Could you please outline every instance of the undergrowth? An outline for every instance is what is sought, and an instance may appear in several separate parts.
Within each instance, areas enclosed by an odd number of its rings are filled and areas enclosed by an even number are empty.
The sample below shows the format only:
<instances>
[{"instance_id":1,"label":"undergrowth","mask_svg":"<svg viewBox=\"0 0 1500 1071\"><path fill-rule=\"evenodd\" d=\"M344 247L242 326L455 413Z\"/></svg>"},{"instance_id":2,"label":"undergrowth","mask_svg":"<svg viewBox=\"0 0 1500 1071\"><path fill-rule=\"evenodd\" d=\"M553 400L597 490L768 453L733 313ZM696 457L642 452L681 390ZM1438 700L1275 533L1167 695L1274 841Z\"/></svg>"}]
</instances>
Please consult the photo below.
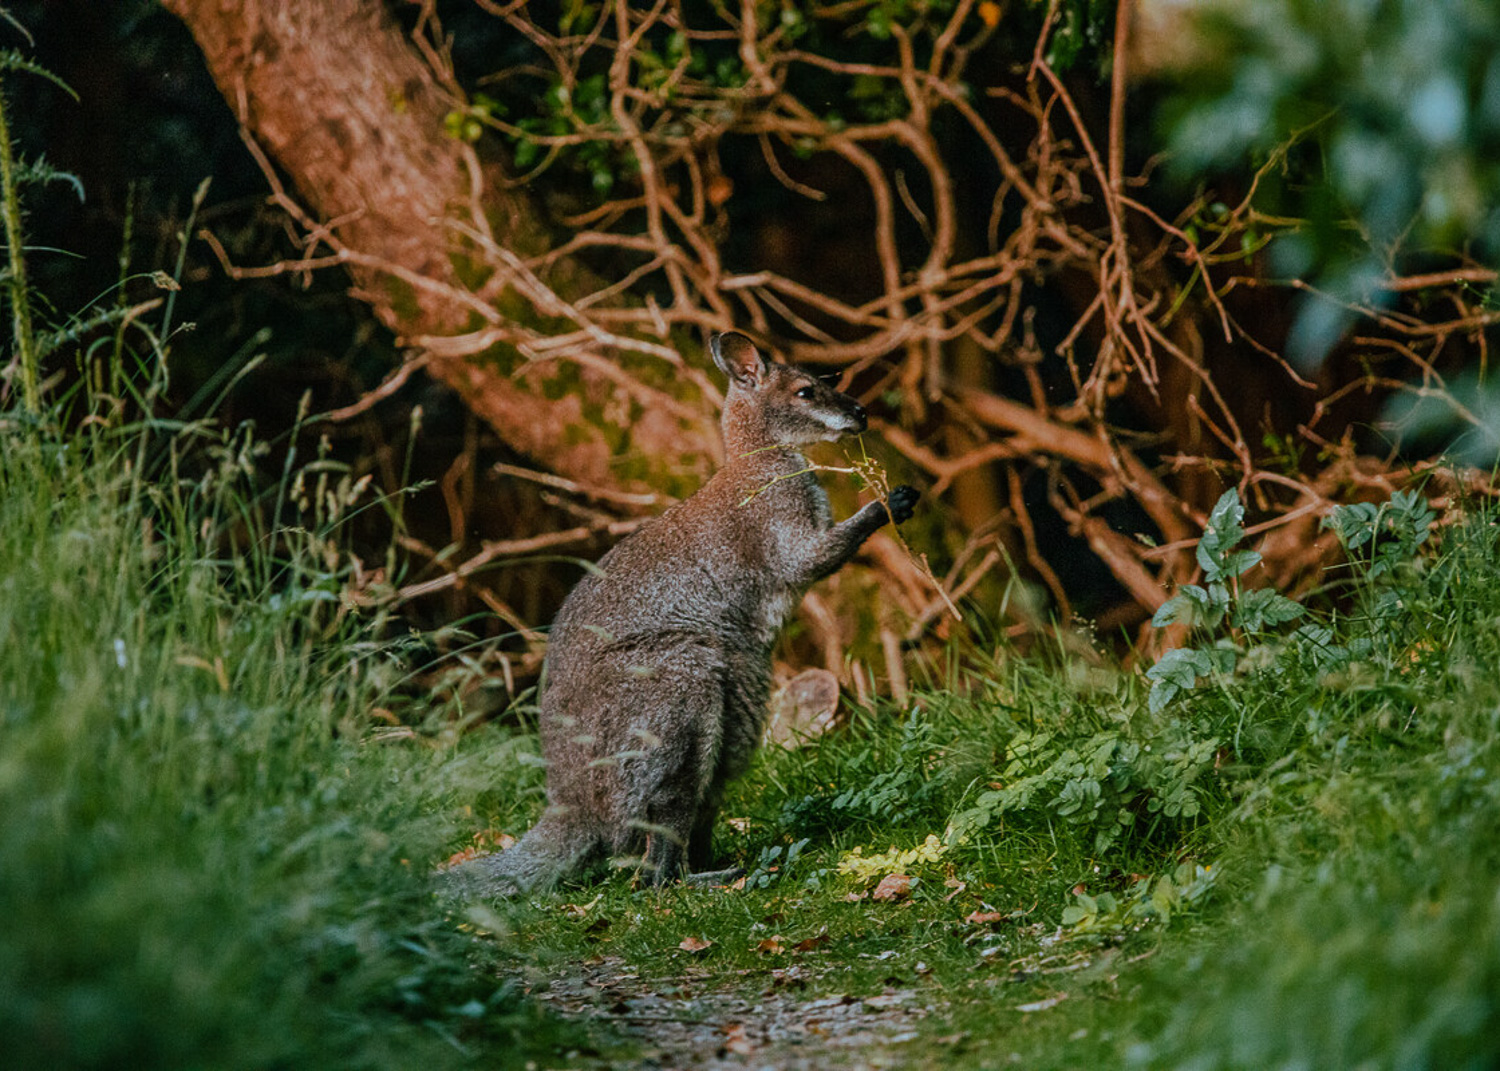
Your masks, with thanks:
<instances>
[{"instance_id":1,"label":"undergrowth","mask_svg":"<svg viewBox=\"0 0 1500 1071\"><path fill-rule=\"evenodd\" d=\"M1349 555L1320 594L1299 605L1255 585L1257 557L1245 544L1238 497L1229 492L1215 509L1200 557L1206 583L1171 600L1158 622L1188 624L1187 643L1148 672L1074 673L1066 658L996 656L941 687L917 688L908 710L856 710L848 727L797 750L767 750L731 794L719 849L752 872L743 889L642 894L621 874L600 888L571 890L510 908L518 932L500 944L502 959L548 972L577 956L613 955L665 980L689 971L724 985L864 996L915 985L943 1008L897 1059L909 1066L1246 1068L1482 1068L1500 1061L1500 647L1500 519L1488 503L1452 508L1443 527L1420 495L1335 510L1327 520Z\"/></svg>"},{"instance_id":2,"label":"undergrowth","mask_svg":"<svg viewBox=\"0 0 1500 1071\"><path fill-rule=\"evenodd\" d=\"M448 905L432 895L432 863L521 832L540 810L542 777L533 736L495 724L460 734L464 719L403 692L409 653L340 535L357 509L392 508L316 450L268 475L254 431L157 416L169 356L171 310L116 303L57 324L33 323L24 276L5 277L23 383L21 406L0 415L0 963L0 1052L11 1067L389 1068L555 1064L583 1030L542 1017L519 984L594 956L618 957L648 980L861 996L920 988L936 1010L896 1061L912 1067L1488 1068L1500 1061L1500 517L1489 504L1452 508L1443 526L1417 494L1337 509L1328 518L1349 558L1320 595L1299 604L1261 587L1233 492L1213 510L1198 555L1204 581L1175 593L1156 621L1187 628L1187 642L1144 672L1076 668L1076 655L1017 657L1004 649L914 691L908 709L857 709L844 728L798 749L767 748L727 800L717 848L749 872L740 888L637 890L623 871L597 886L498 904ZM20 262L18 176L50 174L35 165L0 175L10 259ZM44 399L36 361L76 354L77 384ZM599 1030L585 1048L616 1044Z\"/></svg>"},{"instance_id":3,"label":"undergrowth","mask_svg":"<svg viewBox=\"0 0 1500 1071\"><path fill-rule=\"evenodd\" d=\"M257 486L246 435L201 425L172 433L146 419L136 426L69 435L20 421L0 423L0 814L0 1049L13 1067L400 1067L463 1064L478 1045L524 1062L523 1034L544 1045L549 1032L483 964L488 955L433 899L429 877L433 853L453 833L439 801L470 792L488 762L454 750L376 741L369 716L404 674L402 644L382 639L379 615L360 614L343 596L351 582L337 527L355 504L350 484L327 481L323 522L289 504L280 530L264 531L268 508L287 488Z\"/></svg>"},{"instance_id":4,"label":"undergrowth","mask_svg":"<svg viewBox=\"0 0 1500 1071\"><path fill-rule=\"evenodd\" d=\"M170 362L171 300L127 306L122 292L56 323L13 265L23 263L21 187L56 176L43 164L7 157L1 184L9 259L0 298L12 317L10 410L0 411L0 924L0 1063L9 1068L389 1068L522 1065L572 1036L540 1015L487 966L494 953L432 896L431 866L460 814L448 801L474 798L503 747L381 739L370 713L400 700L409 644L378 612L379 592L363 582L342 533L360 508L394 508L316 449L300 456L302 428L281 449L286 464L272 473L254 429L161 415ZM0 74L34 69L5 53ZM171 295L179 283L159 272L158 286Z\"/></svg>"}]
</instances>

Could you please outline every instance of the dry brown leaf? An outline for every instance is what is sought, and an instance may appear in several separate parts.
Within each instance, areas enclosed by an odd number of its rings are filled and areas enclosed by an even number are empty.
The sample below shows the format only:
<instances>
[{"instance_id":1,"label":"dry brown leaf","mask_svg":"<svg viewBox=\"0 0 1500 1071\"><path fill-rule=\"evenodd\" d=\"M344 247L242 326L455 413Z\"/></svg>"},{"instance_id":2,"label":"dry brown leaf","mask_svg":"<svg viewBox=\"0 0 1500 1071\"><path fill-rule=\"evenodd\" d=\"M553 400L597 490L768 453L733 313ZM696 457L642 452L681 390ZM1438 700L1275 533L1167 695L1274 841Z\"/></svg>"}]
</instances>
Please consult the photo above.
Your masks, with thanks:
<instances>
[{"instance_id":1,"label":"dry brown leaf","mask_svg":"<svg viewBox=\"0 0 1500 1071\"><path fill-rule=\"evenodd\" d=\"M696 936L688 936L680 942L678 947L682 950L691 953L699 953L705 951L714 943L710 940Z\"/></svg>"},{"instance_id":2,"label":"dry brown leaf","mask_svg":"<svg viewBox=\"0 0 1500 1071\"><path fill-rule=\"evenodd\" d=\"M821 946L831 942L831 937L824 929L819 934L796 943L793 947L793 951L798 954L810 952Z\"/></svg>"},{"instance_id":3,"label":"dry brown leaf","mask_svg":"<svg viewBox=\"0 0 1500 1071\"><path fill-rule=\"evenodd\" d=\"M774 935L760 941L755 948L758 953L771 954L779 954L785 952L784 938L780 935Z\"/></svg>"},{"instance_id":4,"label":"dry brown leaf","mask_svg":"<svg viewBox=\"0 0 1500 1071\"><path fill-rule=\"evenodd\" d=\"M872 898L877 901L894 902L906 899L910 896L913 881L909 875L901 874L890 874L881 880L872 893Z\"/></svg>"},{"instance_id":5,"label":"dry brown leaf","mask_svg":"<svg viewBox=\"0 0 1500 1071\"><path fill-rule=\"evenodd\" d=\"M746 1029L743 1023L730 1023L725 1025L724 1030L726 1037L724 1048L737 1055L748 1056L754 1052L755 1046L746 1034Z\"/></svg>"},{"instance_id":6,"label":"dry brown leaf","mask_svg":"<svg viewBox=\"0 0 1500 1071\"><path fill-rule=\"evenodd\" d=\"M965 917L963 921L975 925L982 925L1002 922L1007 916L1003 913L991 911L986 913L976 910Z\"/></svg>"}]
</instances>

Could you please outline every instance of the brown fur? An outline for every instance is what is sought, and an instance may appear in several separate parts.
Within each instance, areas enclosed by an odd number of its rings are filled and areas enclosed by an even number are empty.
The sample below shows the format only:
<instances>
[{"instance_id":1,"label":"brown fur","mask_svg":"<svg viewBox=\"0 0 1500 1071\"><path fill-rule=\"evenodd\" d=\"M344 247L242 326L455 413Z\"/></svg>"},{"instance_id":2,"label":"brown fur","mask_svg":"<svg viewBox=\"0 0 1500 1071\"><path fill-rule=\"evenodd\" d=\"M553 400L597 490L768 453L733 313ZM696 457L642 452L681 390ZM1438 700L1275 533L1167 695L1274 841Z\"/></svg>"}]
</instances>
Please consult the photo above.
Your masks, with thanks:
<instances>
[{"instance_id":1,"label":"brown fur","mask_svg":"<svg viewBox=\"0 0 1500 1071\"><path fill-rule=\"evenodd\" d=\"M644 857L643 878L654 885L711 866L711 831L727 783L744 772L763 733L770 686L770 656L776 634L809 585L835 571L887 520L909 518L918 493L908 486L893 490L888 506L873 501L842 523L832 523L828 500L798 447L866 429L866 413L856 401L795 368L765 360L744 335L729 332L710 341L715 362L730 378L722 419L727 462L698 493L674 506L617 544L570 593L552 626L539 722L548 769L548 808L539 823L510 850L466 864L453 873L460 890L484 896L539 889L604 857Z\"/></svg>"}]
</instances>

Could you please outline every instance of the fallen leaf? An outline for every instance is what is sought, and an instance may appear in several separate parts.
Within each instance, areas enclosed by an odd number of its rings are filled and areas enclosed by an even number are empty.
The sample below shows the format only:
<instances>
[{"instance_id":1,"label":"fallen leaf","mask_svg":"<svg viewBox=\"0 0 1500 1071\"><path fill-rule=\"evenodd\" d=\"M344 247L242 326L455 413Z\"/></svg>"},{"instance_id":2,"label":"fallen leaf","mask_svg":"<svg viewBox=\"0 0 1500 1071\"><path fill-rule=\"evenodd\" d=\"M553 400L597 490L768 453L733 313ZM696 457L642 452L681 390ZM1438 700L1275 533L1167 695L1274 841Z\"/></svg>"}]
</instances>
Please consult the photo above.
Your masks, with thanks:
<instances>
[{"instance_id":1,"label":"fallen leaf","mask_svg":"<svg viewBox=\"0 0 1500 1071\"><path fill-rule=\"evenodd\" d=\"M894 902L908 898L911 892L912 884L912 879L909 875L901 874L890 874L881 880L872 894L872 898L877 901Z\"/></svg>"},{"instance_id":2,"label":"fallen leaf","mask_svg":"<svg viewBox=\"0 0 1500 1071\"><path fill-rule=\"evenodd\" d=\"M755 1049L754 1043L748 1038L744 1024L740 1023L730 1023L725 1025L724 1030L727 1039L723 1048L737 1055L747 1056L753 1053Z\"/></svg>"},{"instance_id":3,"label":"fallen leaf","mask_svg":"<svg viewBox=\"0 0 1500 1071\"><path fill-rule=\"evenodd\" d=\"M785 950L784 939L779 935L774 936L761 940L756 947L757 953L772 954L782 954Z\"/></svg>"},{"instance_id":4,"label":"fallen leaf","mask_svg":"<svg viewBox=\"0 0 1500 1071\"><path fill-rule=\"evenodd\" d=\"M844 901L849 902L859 902L868 899L869 895L867 892L860 891L856 891L845 894Z\"/></svg>"},{"instance_id":5,"label":"fallen leaf","mask_svg":"<svg viewBox=\"0 0 1500 1071\"><path fill-rule=\"evenodd\" d=\"M976 910L962 920L973 925L983 925L1001 922L1007 917L1004 913L996 912L983 912Z\"/></svg>"},{"instance_id":6,"label":"fallen leaf","mask_svg":"<svg viewBox=\"0 0 1500 1071\"><path fill-rule=\"evenodd\" d=\"M493 854L492 848L506 850L514 846L517 841L516 837L498 830L488 829L473 834L472 844L447 858L437 869L442 870L457 866L464 863Z\"/></svg>"},{"instance_id":7,"label":"fallen leaf","mask_svg":"<svg viewBox=\"0 0 1500 1071\"><path fill-rule=\"evenodd\" d=\"M1039 1001L1017 1006L1015 1010L1022 1012L1036 1012L1051 1009L1067 999L1068 994L1064 992Z\"/></svg>"},{"instance_id":8,"label":"fallen leaf","mask_svg":"<svg viewBox=\"0 0 1500 1071\"><path fill-rule=\"evenodd\" d=\"M945 887L952 891L943 899L948 903L967 888L967 883L953 878L949 878L944 882Z\"/></svg>"},{"instance_id":9,"label":"fallen leaf","mask_svg":"<svg viewBox=\"0 0 1500 1071\"><path fill-rule=\"evenodd\" d=\"M680 942L678 947L682 950L691 953L699 953L705 951L714 943L710 940L695 936L689 936Z\"/></svg>"},{"instance_id":10,"label":"fallen leaf","mask_svg":"<svg viewBox=\"0 0 1500 1071\"><path fill-rule=\"evenodd\" d=\"M793 947L793 952L800 954L812 951L831 942L831 938L824 929L819 934L796 943Z\"/></svg>"},{"instance_id":11,"label":"fallen leaf","mask_svg":"<svg viewBox=\"0 0 1500 1071\"><path fill-rule=\"evenodd\" d=\"M575 904L571 903L562 905L561 909L564 914L576 918L581 918L586 917L592 908L596 905L602 897L602 893L586 904Z\"/></svg>"}]
</instances>

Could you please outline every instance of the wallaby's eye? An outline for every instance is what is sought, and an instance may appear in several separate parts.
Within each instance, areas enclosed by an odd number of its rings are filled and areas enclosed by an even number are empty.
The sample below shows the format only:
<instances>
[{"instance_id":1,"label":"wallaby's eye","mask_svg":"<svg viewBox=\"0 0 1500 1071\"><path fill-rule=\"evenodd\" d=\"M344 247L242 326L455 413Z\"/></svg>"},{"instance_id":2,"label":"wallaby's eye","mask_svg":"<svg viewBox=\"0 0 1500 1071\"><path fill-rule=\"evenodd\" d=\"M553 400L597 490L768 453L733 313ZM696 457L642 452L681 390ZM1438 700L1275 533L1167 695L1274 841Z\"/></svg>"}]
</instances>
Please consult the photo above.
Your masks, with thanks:
<instances>
[{"instance_id":1,"label":"wallaby's eye","mask_svg":"<svg viewBox=\"0 0 1500 1071\"><path fill-rule=\"evenodd\" d=\"M795 396L802 399L810 399L815 396L816 391L812 384L801 388L795 392Z\"/></svg>"}]
</instances>

